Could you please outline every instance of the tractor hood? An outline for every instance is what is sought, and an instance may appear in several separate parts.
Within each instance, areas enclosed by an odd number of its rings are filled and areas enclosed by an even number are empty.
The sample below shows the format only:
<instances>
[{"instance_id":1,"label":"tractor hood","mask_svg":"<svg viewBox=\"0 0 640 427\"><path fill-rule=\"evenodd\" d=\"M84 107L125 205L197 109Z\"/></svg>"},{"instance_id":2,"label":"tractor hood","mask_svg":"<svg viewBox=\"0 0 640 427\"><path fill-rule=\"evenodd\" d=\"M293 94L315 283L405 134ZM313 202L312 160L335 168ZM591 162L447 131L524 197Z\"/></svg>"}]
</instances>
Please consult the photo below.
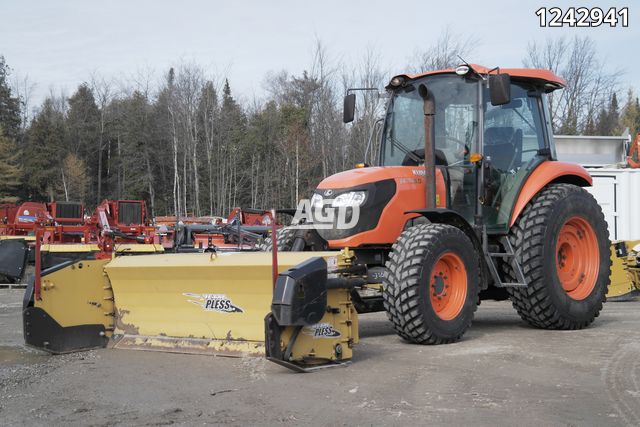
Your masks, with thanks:
<instances>
[{"instance_id":1,"label":"tractor hood","mask_svg":"<svg viewBox=\"0 0 640 427\"><path fill-rule=\"evenodd\" d=\"M353 169L335 174L326 178L318 185L317 190L324 190L329 189L333 190L340 189L345 189L387 180L414 178L420 177L421 182L425 174L425 169L421 166L389 166L387 167L369 167Z\"/></svg>"},{"instance_id":2,"label":"tractor hood","mask_svg":"<svg viewBox=\"0 0 640 427\"><path fill-rule=\"evenodd\" d=\"M389 166L359 168L341 172L326 178L320 183L315 191L311 202L314 207L319 203L332 206L348 207L347 214L358 214L358 219L351 228L331 227L327 229L318 228L318 232L329 244L330 248L355 247L365 244L386 244L393 243L402 230L406 222L417 215L408 212L425 207L425 166ZM441 170L437 167L436 172L437 194L437 204L445 207L446 196Z\"/></svg>"}]
</instances>

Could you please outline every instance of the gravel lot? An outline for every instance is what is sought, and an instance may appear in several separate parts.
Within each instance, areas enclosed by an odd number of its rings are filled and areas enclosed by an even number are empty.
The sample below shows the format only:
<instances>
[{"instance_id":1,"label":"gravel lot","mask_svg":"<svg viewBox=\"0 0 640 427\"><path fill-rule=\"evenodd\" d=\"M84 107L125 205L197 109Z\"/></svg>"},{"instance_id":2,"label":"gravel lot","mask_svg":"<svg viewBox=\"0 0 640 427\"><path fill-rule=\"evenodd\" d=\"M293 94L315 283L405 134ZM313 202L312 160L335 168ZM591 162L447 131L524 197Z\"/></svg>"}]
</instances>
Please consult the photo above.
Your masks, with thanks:
<instances>
[{"instance_id":1,"label":"gravel lot","mask_svg":"<svg viewBox=\"0 0 640 427\"><path fill-rule=\"evenodd\" d=\"M393 332L383 313L361 316L361 341L352 366L298 375L259 358L238 359L122 350L101 350L55 357L22 346L21 290L0 290L0 425L124 425L209 424L254 425L468 425L640 425L640 302L608 303L597 322L588 330L563 332L537 330L526 326L507 302L482 302L471 329L460 343L433 347L404 344Z\"/></svg>"}]
</instances>

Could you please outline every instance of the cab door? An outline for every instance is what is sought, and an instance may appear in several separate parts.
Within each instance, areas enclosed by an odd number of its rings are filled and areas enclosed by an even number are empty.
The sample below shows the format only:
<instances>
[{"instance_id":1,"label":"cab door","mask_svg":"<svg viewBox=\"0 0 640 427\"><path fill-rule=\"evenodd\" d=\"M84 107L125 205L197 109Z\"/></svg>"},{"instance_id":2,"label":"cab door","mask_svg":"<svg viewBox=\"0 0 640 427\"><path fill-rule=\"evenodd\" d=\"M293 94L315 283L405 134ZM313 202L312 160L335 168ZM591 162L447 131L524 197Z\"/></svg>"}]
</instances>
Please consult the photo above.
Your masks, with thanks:
<instances>
[{"instance_id":1,"label":"cab door","mask_svg":"<svg viewBox=\"0 0 640 427\"><path fill-rule=\"evenodd\" d=\"M485 164L489 167L485 172L485 185L483 199L483 211L488 234L505 234L508 230L512 208L520 189L529 175L540 163L549 158L549 145L546 135L546 125L543 114L542 94L532 86L512 81L511 88L511 101L504 105L494 106L490 103L488 93L485 93L483 104L484 121L483 134L483 149Z\"/></svg>"}]
</instances>

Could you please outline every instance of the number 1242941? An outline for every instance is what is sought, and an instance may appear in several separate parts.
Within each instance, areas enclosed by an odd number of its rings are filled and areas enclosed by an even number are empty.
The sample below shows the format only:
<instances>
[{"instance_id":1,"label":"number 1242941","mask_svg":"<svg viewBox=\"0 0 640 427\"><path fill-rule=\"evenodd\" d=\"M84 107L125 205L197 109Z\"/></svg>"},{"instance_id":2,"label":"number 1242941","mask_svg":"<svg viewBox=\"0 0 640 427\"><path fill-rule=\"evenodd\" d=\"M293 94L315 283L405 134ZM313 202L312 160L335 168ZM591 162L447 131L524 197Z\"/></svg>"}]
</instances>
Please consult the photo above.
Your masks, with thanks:
<instances>
[{"instance_id":1,"label":"number 1242941","mask_svg":"<svg viewBox=\"0 0 640 427\"><path fill-rule=\"evenodd\" d=\"M543 7L534 12L539 18L541 27L598 27L604 25L608 25L613 28L618 26L628 27L629 17L629 7L620 8L612 7L607 10L597 7L590 8L582 7L570 7L565 10L557 7Z\"/></svg>"}]
</instances>

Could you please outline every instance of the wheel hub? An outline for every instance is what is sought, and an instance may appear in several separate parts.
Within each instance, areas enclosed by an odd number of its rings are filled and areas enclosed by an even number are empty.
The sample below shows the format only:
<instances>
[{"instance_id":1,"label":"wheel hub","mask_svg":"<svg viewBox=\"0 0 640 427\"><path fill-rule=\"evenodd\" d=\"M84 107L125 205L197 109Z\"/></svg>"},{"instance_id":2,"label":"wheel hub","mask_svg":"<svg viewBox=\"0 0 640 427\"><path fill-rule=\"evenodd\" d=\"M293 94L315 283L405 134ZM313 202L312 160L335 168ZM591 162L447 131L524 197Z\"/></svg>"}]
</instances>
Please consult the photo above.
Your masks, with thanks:
<instances>
[{"instance_id":1,"label":"wheel hub","mask_svg":"<svg viewBox=\"0 0 640 427\"><path fill-rule=\"evenodd\" d=\"M429 295L432 307L437 315L444 320L452 320L461 312L466 298L467 288L467 273L462 259L457 255L451 252L447 252L439 257L436 261L432 269L429 282Z\"/></svg>"},{"instance_id":2,"label":"wheel hub","mask_svg":"<svg viewBox=\"0 0 640 427\"><path fill-rule=\"evenodd\" d=\"M560 230L556 245L556 266L558 278L568 296L576 300L582 300L588 297L594 289L598 275L600 258L597 237L593 228L586 220L575 215L567 220Z\"/></svg>"},{"instance_id":3,"label":"wheel hub","mask_svg":"<svg viewBox=\"0 0 640 427\"><path fill-rule=\"evenodd\" d=\"M445 282L448 276L444 276L443 272L438 272L438 274L434 275L432 282L432 288L434 296L446 296L445 289L449 287Z\"/></svg>"}]
</instances>

